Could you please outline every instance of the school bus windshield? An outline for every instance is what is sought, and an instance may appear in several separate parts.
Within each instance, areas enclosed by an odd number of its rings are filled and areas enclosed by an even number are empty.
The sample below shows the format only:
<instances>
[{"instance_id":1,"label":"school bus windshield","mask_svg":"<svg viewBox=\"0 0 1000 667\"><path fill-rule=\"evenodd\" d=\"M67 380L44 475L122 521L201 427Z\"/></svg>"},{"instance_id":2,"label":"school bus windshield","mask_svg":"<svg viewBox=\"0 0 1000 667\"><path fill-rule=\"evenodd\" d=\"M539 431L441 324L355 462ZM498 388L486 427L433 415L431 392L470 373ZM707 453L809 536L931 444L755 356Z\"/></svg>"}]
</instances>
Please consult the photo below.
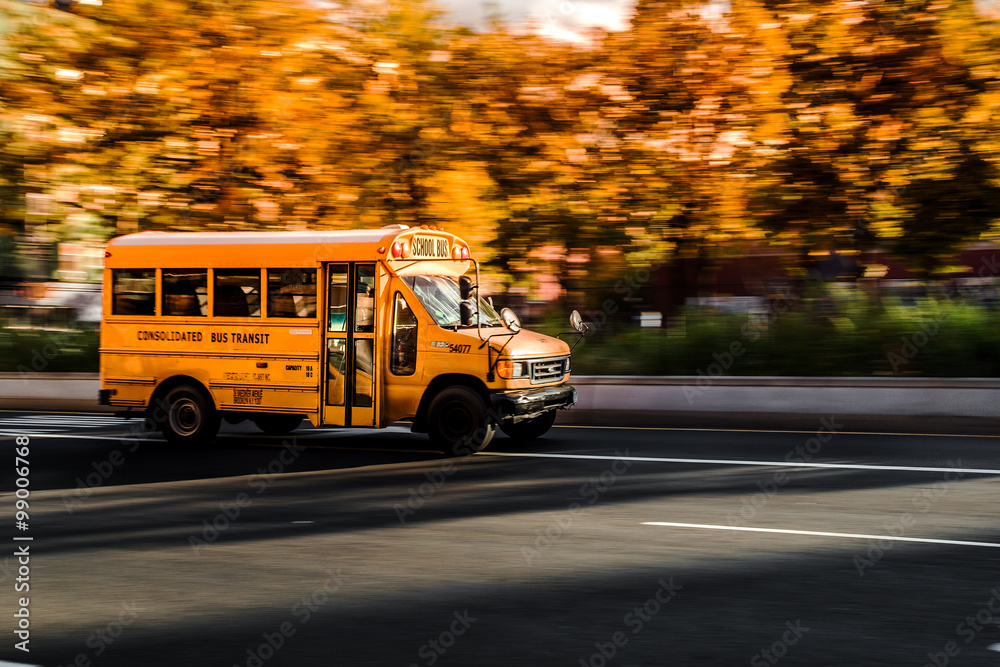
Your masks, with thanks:
<instances>
[{"instance_id":1,"label":"school bus windshield","mask_svg":"<svg viewBox=\"0 0 1000 667\"><path fill-rule=\"evenodd\" d=\"M438 326L451 328L461 326L460 307L461 299L458 281L452 277L416 275L403 277L404 281L419 299ZM479 309L483 326L499 326L503 322L488 302L479 298Z\"/></svg>"}]
</instances>

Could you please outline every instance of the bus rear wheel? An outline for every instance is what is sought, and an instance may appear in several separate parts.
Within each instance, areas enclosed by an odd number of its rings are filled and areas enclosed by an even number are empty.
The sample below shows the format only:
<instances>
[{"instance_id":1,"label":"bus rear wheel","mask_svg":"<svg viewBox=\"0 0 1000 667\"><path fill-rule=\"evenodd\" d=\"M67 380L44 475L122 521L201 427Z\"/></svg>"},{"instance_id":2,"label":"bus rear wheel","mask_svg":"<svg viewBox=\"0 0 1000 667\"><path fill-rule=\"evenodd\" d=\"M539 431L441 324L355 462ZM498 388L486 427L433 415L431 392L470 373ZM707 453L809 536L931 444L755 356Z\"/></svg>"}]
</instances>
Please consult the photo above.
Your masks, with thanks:
<instances>
[{"instance_id":1,"label":"bus rear wheel","mask_svg":"<svg viewBox=\"0 0 1000 667\"><path fill-rule=\"evenodd\" d=\"M257 427L266 434L271 435L284 435L296 429L302 423L302 417L299 415L275 414L254 418L253 420Z\"/></svg>"},{"instance_id":2,"label":"bus rear wheel","mask_svg":"<svg viewBox=\"0 0 1000 667\"><path fill-rule=\"evenodd\" d=\"M537 417L516 423L501 425L501 428L506 435L514 440L531 440L536 439L547 433L554 423L556 418L556 410L551 410Z\"/></svg>"},{"instance_id":3,"label":"bus rear wheel","mask_svg":"<svg viewBox=\"0 0 1000 667\"><path fill-rule=\"evenodd\" d=\"M462 386L454 386L443 390L432 400L428 412L428 433L433 443L443 449L446 455L457 455L480 451L486 447L494 436L496 427L490 418L483 398L472 389Z\"/></svg>"},{"instance_id":4,"label":"bus rear wheel","mask_svg":"<svg viewBox=\"0 0 1000 667\"><path fill-rule=\"evenodd\" d=\"M168 441L173 444L196 444L210 440L217 434L220 424L220 417L205 392L189 385L179 385L167 391L163 398L164 416L158 425Z\"/></svg>"}]
</instances>

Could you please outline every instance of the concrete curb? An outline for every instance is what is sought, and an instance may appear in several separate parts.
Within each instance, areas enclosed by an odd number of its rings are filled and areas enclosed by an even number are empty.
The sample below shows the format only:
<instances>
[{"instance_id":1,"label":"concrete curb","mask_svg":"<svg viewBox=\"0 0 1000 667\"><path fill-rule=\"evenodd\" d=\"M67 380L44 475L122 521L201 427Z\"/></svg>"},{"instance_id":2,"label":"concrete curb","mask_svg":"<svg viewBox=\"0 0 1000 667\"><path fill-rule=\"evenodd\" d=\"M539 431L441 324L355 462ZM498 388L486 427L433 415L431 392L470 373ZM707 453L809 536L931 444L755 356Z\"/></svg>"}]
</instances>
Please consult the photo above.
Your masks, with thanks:
<instances>
[{"instance_id":1,"label":"concrete curb","mask_svg":"<svg viewBox=\"0 0 1000 667\"><path fill-rule=\"evenodd\" d=\"M0 373L0 410L110 412L115 409L97 404L97 395L99 387L99 376L95 373Z\"/></svg>"}]
</instances>

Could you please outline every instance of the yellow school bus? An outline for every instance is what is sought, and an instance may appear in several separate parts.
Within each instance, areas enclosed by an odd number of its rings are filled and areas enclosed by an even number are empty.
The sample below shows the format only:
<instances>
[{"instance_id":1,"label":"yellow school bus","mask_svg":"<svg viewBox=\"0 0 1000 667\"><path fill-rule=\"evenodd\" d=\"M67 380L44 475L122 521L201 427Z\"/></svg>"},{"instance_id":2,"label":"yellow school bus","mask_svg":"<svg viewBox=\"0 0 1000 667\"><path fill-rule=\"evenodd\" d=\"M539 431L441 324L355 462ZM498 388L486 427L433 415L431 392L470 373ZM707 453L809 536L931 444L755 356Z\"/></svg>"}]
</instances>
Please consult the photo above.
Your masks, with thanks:
<instances>
[{"instance_id":1,"label":"yellow school bus","mask_svg":"<svg viewBox=\"0 0 1000 667\"><path fill-rule=\"evenodd\" d=\"M394 225L375 230L279 232L144 232L115 238L106 245L100 353L101 404L122 407L124 415L138 410L173 443L194 443L213 438L223 418L232 423L250 419L267 434L289 433L305 418L315 425L379 428L410 418L414 432L426 432L437 445L450 452L483 449L499 427L512 438L529 439L541 436L552 426L557 410L574 405L577 391L570 384L570 347L563 340L524 330L509 308L498 313L478 290L479 267L465 241L438 228ZM570 321L581 336L586 330L575 310Z\"/></svg>"}]
</instances>

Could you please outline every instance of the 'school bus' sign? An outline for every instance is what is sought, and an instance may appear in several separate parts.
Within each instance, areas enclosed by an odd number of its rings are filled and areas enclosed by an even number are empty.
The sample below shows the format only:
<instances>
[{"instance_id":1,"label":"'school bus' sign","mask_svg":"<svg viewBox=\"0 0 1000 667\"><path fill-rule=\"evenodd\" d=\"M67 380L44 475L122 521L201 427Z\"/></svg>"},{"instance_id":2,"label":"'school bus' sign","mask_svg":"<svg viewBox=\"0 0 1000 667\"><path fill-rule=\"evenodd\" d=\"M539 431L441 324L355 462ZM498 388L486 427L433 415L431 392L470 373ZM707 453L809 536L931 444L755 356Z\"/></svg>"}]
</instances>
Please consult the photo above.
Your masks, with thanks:
<instances>
[{"instance_id":1,"label":"'school bus' sign","mask_svg":"<svg viewBox=\"0 0 1000 667\"><path fill-rule=\"evenodd\" d=\"M412 252L411 257L421 259L450 259L448 239L439 237L413 236L411 244Z\"/></svg>"}]
</instances>

